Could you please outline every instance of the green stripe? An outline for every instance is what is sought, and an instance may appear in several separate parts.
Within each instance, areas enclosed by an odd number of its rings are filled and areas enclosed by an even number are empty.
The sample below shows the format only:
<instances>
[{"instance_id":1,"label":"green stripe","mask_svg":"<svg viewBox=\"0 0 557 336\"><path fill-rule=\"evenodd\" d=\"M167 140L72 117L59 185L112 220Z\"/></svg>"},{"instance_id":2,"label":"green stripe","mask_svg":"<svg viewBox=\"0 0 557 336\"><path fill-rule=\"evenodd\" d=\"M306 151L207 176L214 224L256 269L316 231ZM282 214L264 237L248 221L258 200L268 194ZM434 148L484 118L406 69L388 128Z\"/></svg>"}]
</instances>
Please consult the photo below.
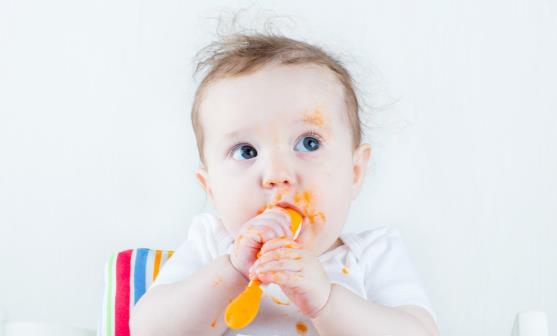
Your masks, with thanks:
<instances>
[{"instance_id":1,"label":"green stripe","mask_svg":"<svg viewBox=\"0 0 557 336\"><path fill-rule=\"evenodd\" d=\"M106 336L113 336L114 332L112 324L113 322L113 307L114 309L113 302L113 274L114 262L116 254L113 254L110 259L108 263L108 282L107 280L108 292L106 302Z\"/></svg>"}]
</instances>

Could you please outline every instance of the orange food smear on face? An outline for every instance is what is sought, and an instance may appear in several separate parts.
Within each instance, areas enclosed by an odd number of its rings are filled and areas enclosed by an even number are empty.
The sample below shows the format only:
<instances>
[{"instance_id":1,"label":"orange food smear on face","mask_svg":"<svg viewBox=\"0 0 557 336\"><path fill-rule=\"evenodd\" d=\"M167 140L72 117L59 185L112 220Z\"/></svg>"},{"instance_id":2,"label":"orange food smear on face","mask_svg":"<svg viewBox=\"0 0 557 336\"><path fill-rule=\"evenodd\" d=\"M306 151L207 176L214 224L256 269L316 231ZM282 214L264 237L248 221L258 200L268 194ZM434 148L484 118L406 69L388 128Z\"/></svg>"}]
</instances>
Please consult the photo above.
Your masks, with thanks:
<instances>
[{"instance_id":1,"label":"orange food smear on face","mask_svg":"<svg viewBox=\"0 0 557 336\"><path fill-rule=\"evenodd\" d=\"M303 119L304 121L315 125L321 128L325 127L325 121L323 116L321 112L321 108L319 107L320 106L316 107L314 111L306 112L304 115Z\"/></svg>"},{"instance_id":2,"label":"orange food smear on face","mask_svg":"<svg viewBox=\"0 0 557 336\"><path fill-rule=\"evenodd\" d=\"M296 329L299 334L303 334L307 333L308 329L308 327L302 322L298 322L296 325Z\"/></svg>"},{"instance_id":3,"label":"orange food smear on face","mask_svg":"<svg viewBox=\"0 0 557 336\"><path fill-rule=\"evenodd\" d=\"M315 239L319 233L323 230L326 223L326 218L324 213L318 210L313 206L314 196L312 192L307 190L295 192L291 199L296 207L299 209L303 217L307 218L306 224L313 224L304 229L314 234L304 235L305 237L300 240L306 248L310 248L315 243ZM285 197L285 195L290 195L291 186L282 186L273 197L273 201L257 210L258 215L268 209L272 209L278 203L283 200L288 201L289 197Z\"/></svg>"},{"instance_id":4,"label":"orange food smear on face","mask_svg":"<svg viewBox=\"0 0 557 336\"><path fill-rule=\"evenodd\" d=\"M313 234L305 234L299 243L303 243L304 247L311 249L315 242L315 240L321 231L323 230L326 223L326 218L324 213L316 209L313 204L315 200L314 194L310 191L303 191L295 192L293 196L293 201L297 208L301 210L302 214L307 220L306 224L310 224L305 230Z\"/></svg>"},{"instance_id":5,"label":"orange food smear on face","mask_svg":"<svg viewBox=\"0 0 557 336\"><path fill-rule=\"evenodd\" d=\"M223 280L222 279L220 276L217 276L217 278L213 280L212 285L212 287L216 287L220 285L220 282L221 284Z\"/></svg>"},{"instance_id":6,"label":"orange food smear on face","mask_svg":"<svg viewBox=\"0 0 557 336\"><path fill-rule=\"evenodd\" d=\"M216 325L216 320L213 320L211 324L211 328L212 326L214 328Z\"/></svg>"},{"instance_id":7,"label":"orange food smear on face","mask_svg":"<svg viewBox=\"0 0 557 336\"><path fill-rule=\"evenodd\" d=\"M264 206L260 208L256 211L257 215L259 215L268 207Z\"/></svg>"}]
</instances>

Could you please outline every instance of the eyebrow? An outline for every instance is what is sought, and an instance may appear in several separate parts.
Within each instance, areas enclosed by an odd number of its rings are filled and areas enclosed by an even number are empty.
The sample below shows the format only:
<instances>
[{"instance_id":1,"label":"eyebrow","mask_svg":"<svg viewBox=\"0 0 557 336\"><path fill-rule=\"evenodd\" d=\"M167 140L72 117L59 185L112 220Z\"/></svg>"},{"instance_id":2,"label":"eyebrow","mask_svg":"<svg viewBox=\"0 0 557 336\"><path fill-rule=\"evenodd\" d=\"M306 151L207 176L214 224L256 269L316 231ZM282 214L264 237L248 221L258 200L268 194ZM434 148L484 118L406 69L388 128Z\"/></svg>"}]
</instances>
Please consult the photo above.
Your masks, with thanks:
<instances>
[{"instance_id":1,"label":"eyebrow","mask_svg":"<svg viewBox=\"0 0 557 336\"><path fill-rule=\"evenodd\" d=\"M225 134L222 138L221 142L226 139L233 138L240 134L245 133L254 129L253 127L249 127L251 128L246 128L232 131L228 133Z\"/></svg>"},{"instance_id":2,"label":"eyebrow","mask_svg":"<svg viewBox=\"0 0 557 336\"><path fill-rule=\"evenodd\" d=\"M303 116L303 117L296 120L292 123L300 124L301 123L327 129L328 127L329 126L324 126L321 120L316 120L313 118L308 118L307 116ZM249 131L251 131L256 128L254 127L248 127L250 128L246 128L232 131L227 133L223 136L219 142L219 144L221 144L232 138L236 137L241 134L245 133Z\"/></svg>"}]
</instances>

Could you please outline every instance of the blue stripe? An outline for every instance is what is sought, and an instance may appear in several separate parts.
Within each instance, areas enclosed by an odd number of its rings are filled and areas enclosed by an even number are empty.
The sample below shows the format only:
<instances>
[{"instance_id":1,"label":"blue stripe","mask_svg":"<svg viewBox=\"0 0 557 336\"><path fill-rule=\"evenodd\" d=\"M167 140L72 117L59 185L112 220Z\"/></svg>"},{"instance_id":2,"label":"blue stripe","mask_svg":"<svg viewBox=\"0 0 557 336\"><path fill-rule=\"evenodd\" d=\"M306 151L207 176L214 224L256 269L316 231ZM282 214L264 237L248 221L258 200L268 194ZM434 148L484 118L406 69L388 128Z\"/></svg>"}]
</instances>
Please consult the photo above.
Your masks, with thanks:
<instances>
[{"instance_id":1,"label":"blue stripe","mask_svg":"<svg viewBox=\"0 0 557 336\"><path fill-rule=\"evenodd\" d=\"M144 248L136 249L136 258L134 266L135 267L134 274L134 306L140 298L144 295L146 288L146 265L147 257L149 253L149 249Z\"/></svg>"}]
</instances>

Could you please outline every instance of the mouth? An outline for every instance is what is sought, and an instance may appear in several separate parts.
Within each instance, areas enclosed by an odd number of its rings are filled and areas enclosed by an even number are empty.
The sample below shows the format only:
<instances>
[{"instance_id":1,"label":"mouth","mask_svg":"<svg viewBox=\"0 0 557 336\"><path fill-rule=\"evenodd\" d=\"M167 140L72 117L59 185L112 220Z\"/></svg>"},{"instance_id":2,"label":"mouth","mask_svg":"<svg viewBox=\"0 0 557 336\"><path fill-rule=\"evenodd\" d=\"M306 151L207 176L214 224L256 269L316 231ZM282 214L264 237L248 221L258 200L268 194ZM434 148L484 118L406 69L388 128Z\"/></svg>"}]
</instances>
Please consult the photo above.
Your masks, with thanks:
<instances>
[{"instance_id":1,"label":"mouth","mask_svg":"<svg viewBox=\"0 0 557 336\"><path fill-rule=\"evenodd\" d=\"M274 205L283 208L289 208L298 212L302 217L303 218L305 218L303 211L298 207L288 202L279 202Z\"/></svg>"}]
</instances>

